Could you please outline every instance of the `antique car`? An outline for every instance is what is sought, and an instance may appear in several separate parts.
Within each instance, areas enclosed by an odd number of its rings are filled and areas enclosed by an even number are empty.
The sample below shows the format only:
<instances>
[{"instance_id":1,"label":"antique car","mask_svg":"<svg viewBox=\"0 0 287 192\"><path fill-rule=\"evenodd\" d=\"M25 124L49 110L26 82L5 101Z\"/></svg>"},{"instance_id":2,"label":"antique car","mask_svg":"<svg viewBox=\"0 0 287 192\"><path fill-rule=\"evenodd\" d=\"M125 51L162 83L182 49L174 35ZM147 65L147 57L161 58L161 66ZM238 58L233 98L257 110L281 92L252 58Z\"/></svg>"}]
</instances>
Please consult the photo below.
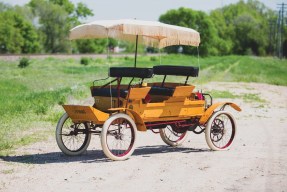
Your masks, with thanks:
<instances>
[{"instance_id":1,"label":"antique car","mask_svg":"<svg viewBox=\"0 0 287 192\"><path fill-rule=\"evenodd\" d=\"M233 103L229 102L214 103L210 94L194 91L195 86L188 83L190 77L199 77L199 67L191 66L165 65L156 65L151 68L136 67L137 50L136 50L134 67L109 67L109 77L110 81L99 86L99 80L95 80L90 88L94 102L93 106L69 105L63 105L65 112L58 122L56 130L56 137L57 143L62 152L68 155L79 155L86 151L91 139L91 134L100 135L102 148L105 155L112 160L125 160L135 151L137 137L137 131L145 132L149 130L160 134L162 140L168 145L175 147L183 143L189 131L196 134L205 133L206 141L210 149L218 151L229 149L236 135L236 123L232 114L224 109L227 105L240 112L240 107ZM157 22L144 22L136 20L97 21L79 26L71 30L70 39L97 38L110 37L129 40L131 36L136 36L136 46L138 42L158 45L162 47L173 45L189 45L198 46L200 41L199 33L191 29L164 24ZM185 81L181 83L177 82L166 82L166 76L184 77ZM161 76L162 82L153 82L154 76ZM127 83L122 83L125 77L131 80Z\"/></svg>"}]
</instances>

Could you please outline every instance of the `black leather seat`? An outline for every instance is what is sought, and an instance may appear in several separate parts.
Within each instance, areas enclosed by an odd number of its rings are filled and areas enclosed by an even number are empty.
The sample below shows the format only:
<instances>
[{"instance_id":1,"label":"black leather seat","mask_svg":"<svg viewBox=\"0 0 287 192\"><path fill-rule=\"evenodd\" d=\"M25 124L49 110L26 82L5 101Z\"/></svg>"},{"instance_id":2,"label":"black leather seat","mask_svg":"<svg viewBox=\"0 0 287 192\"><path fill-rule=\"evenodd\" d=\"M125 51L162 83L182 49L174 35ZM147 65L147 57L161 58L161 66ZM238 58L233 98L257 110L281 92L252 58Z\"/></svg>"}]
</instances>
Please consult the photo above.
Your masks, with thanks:
<instances>
[{"instance_id":1,"label":"black leather seat","mask_svg":"<svg viewBox=\"0 0 287 192\"><path fill-rule=\"evenodd\" d=\"M186 76L197 77L198 75L199 69L198 67L188 66L183 66L165 65L160 65L158 66L154 66L153 69L153 73L157 75L169 75L182 76Z\"/></svg>"},{"instance_id":2,"label":"black leather seat","mask_svg":"<svg viewBox=\"0 0 287 192\"><path fill-rule=\"evenodd\" d=\"M112 77L129 77L144 78L151 78L153 75L153 69L151 68L143 68L125 67L111 67L109 72L109 76Z\"/></svg>"},{"instance_id":3,"label":"black leather seat","mask_svg":"<svg viewBox=\"0 0 287 192\"><path fill-rule=\"evenodd\" d=\"M107 88L93 88L91 91L91 93L93 97L96 96L113 97L117 97L118 95L118 90L114 88L110 89L109 87ZM120 90L120 97L125 98L126 98L127 94L127 92L129 91L120 89L119 92Z\"/></svg>"},{"instance_id":4,"label":"black leather seat","mask_svg":"<svg viewBox=\"0 0 287 192\"><path fill-rule=\"evenodd\" d=\"M162 87L152 86L149 92L150 95L157 95L168 96L172 96L174 91L174 88Z\"/></svg>"}]
</instances>

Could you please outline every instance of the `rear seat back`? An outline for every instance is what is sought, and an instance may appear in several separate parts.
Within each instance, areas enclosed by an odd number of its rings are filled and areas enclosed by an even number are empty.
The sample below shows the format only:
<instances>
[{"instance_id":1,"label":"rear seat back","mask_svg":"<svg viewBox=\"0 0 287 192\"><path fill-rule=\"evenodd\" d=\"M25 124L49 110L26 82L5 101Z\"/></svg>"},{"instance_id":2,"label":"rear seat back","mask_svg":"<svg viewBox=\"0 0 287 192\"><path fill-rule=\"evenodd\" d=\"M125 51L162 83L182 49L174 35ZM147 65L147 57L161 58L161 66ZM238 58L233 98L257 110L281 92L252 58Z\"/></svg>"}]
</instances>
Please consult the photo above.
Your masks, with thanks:
<instances>
[{"instance_id":1,"label":"rear seat back","mask_svg":"<svg viewBox=\"0 0 287 192\"><path fill-rule=\"evenodd\" d=\"M120 78L124 77L141 78L141 79L150 78L153 76L153 69L151 68L144 68L124 67L111 67L109 71L109 76L111 77ZM115 97L119 96L123 98L126 98L127 96L128 90L124 89L111 88L102 86L103 87L92 87L91 89L91 93L93 97L97 96L108 97Z\"/></svg>"},{"instance_id":2,"label":"rear seat back","mask_svg":"<svg viewBox=\"0 0 287 192\"><path fill-rule=\"evenodd\" d=\"M150 95L157 95L168 96L172 96L174 91L174 88L163 87L153 86L152 86L149 92Z\"/></svg>"},{"instance_id":3,"label":"rear seat back","mask_svg":"<svg viewBox=\"0 0 287 192\"><path fill-rule=\"evenodd\" d=\"M92 88L91 91L91 93L93 97L98 96L109 97L113 96L111 97L117 97L118 95L118 90L115 88ZM129 91L120 89L119 91L120 95L120 97L125 98L126 98L127 94L127 92Z\"/></svg>"},{"instance_id":4,"label":"rear seat back","mask_svg":"<svg viewBox=\"0 0 287 192\"><path fill-rule=\"evenodd\" d=\"M112 77L128 77L143 78L151 78L153 75L153 69L151 68L143 68L125 67L111 67L109 72L109 76Z\"/></svg>"},{"instance_id":5,"label":"rear seat back","mask_svg":"<svg viewBox=\"0 0 287 192\"><path fill-rule=\"evenodd\" d=\"M186 76L187 78L191 76L192 77L197 77L198 75L199 69L198 67L188 66L184 66L166 65L161 65L157 66L154 66L153 69L153 73L157 75L162 75L166 76L169 75L182 76ZM164 85L165 77L162 84L162 86L152 86L150 91L149 94L152 95L172 96L174 95L175 88L171 87L165 87ZM189 89L192 90L194 89Z\"/></svg>"},{"instance_id":6,"label":"rear seat back","mask_svg":"<svg viewBox=\"0 0 287 192\"><path fill-rule=\"evenodd\" d=\"M183 66L165 65L160 65L158 66L154 66L153 69L154 74L159 75L169 75L182 76L186 76L197 77L199 72L199 68L198 67L188 66Z\"/></svg>"}]
</instances>

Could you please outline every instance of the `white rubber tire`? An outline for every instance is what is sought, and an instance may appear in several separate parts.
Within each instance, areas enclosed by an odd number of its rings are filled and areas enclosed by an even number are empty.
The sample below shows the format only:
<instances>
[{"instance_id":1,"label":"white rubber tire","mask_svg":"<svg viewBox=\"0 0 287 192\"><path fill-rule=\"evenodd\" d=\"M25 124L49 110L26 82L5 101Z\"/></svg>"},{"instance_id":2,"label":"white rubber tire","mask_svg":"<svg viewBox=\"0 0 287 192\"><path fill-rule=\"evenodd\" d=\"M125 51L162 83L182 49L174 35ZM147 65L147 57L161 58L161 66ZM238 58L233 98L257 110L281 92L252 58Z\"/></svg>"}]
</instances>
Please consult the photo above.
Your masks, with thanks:
<instances>
[{"instance_id":1,"label":"white rubber tire","mask_svg":"<svg viewBox=\"0 0 287 192\"><path fill-rule=\"evenodd\" d=\"M217 113L216 111L208 121L207 125L205 129L205 136L207 144L209 147L211 149L215 151L222 151L230 149L231 146L233 142L236 135L236 123L234 118L232 114L226 111L218 111ZM221 147L216 146L212 140L211 135L212 124L216 118L220 117L220 116L224 115L227 117L228 117L232 127L232 130L230 138L228 142L225 146Z\"/></svg>"},{"instance_id":2,"label":"white rubber tire","mask_svg":"<svg viewBox=\"0 0 287 192\"><path fill-rule=\"evenodd\" d=\"M187 137L188 133L187 131L183 134L185 134L183 137L176 141L171 141L166 134L166 132L167 128L163 128L165 129L159 129L160 135L162 140L168 145L173 146L171 147L176 147L182 145L182 144L185 140Z\"/></svg>"},{"instance_id":3,"label":"white rubber tire","mask_svg":"<svg viewBox=\"0 0 287 192\"><path fill-rule=\"evenodd\" d=\"M85 152L88 147L90 143L91 138L91 134L88 134L87 137L84 142L82 146L77 150L71 150L67 148L62 139L62 129L67 119L69 119L69 117L67 113L64 113L60 119L59 120L56 129L56 141L58 146L63 153L70 156L75 156L80 155ZM89 124L85 124L86 127L87 125L89 129Z\"/></svg>"},{"instance_id":4,"label":"white rubber tire","mask_svg":"<svg viewBox=\"0 0 287 192\"><path fill-rule=\"evenodd\" d=\"M134 122L131 117L126 114L120 113L116 113L118 114L113 115L107 120L105 122L102 129L101 136L101 144L103 151L106 156L112 160L119 161L125 160L129 158L133 153L135 149L136 144L137 130L136 126ZM121 156L118 156L112 153L109 148L107 140L107 136L109 128L111 124L114 120L119 119L119 118L127 120L130 123L133 134L133 142L127 152L127 153Z\"/></svg>"}]
</instances>

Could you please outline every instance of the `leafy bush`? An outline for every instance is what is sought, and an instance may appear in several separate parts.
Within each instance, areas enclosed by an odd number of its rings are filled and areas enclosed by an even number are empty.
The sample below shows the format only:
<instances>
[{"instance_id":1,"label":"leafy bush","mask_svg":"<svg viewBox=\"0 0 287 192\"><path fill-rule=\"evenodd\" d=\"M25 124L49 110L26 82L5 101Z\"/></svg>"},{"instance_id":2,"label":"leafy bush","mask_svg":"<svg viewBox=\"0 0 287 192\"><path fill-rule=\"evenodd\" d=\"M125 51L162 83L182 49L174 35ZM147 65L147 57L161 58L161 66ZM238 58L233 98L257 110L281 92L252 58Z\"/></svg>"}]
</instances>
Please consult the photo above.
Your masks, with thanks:
<instances>
[{"instance_id":1,"label":"leafy bush","mask_svg":"<svg viewBox=\"0 0 287 192\"><path fill-rule=\"evenodd\" d=\"M21 57L18 67L22 68L26 68L28 65L29 67L30 61L28 58L24 57L22 59Z\"/></svg>"},{"instance_id":2,"label":"leafy bush","mask_svg":"<svg viewBox=\"0 0 287 192\"><path fill-rule=\"evenodd\" d=\"M153 56L151 58L150 56L150 61L157 61L159 59L157 57Z\"/></svg>"},{"instance_id":3,"label":"leafy bush","mask_svg":"<svg viewBox=\"0 0 287 192\"><path fill-rule=\"evenodd\" d=\"M80 64L84 65L88 65L90 61L90 59L86 57L82 57L80 61Z\"/></svg>"}]
</instances>

